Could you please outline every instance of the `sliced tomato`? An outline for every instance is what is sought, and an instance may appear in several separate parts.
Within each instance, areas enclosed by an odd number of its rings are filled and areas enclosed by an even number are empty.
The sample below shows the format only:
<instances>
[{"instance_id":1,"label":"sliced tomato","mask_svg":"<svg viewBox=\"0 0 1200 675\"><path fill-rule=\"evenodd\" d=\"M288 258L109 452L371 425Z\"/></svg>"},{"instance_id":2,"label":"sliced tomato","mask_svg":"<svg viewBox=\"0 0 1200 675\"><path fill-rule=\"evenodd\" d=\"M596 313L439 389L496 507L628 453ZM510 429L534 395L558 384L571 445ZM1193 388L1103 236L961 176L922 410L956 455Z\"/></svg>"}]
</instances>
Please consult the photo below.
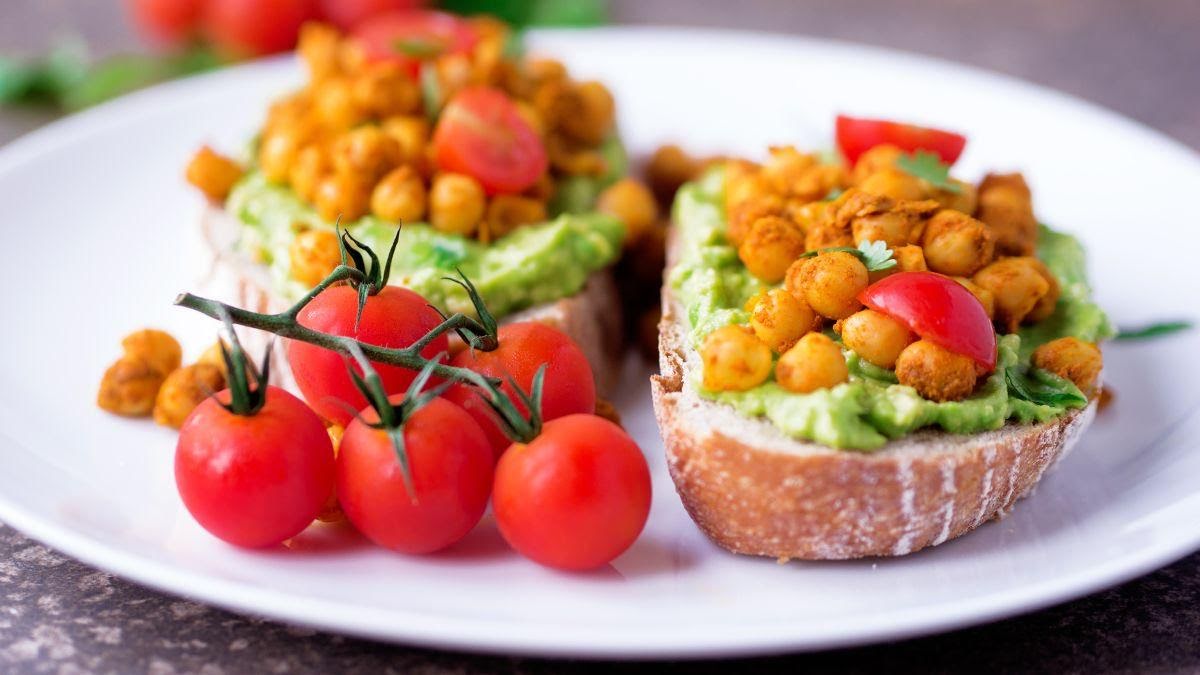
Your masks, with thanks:
<instances>
[{"instance_id":1,"label":"sliced tomato","mask_svg":"<svg viewBox=\"0 0 1200 675\"><path fill-rule=\"evenodd\" d=\"M305 22L319 18L319 10L316 0L206 0L204 19L204 28L208 37L223 51L238 56L256 56L280 52L293 48L296 44L300 28Z\"/></svg>"},{"instance_id":2,"label":"sliced tomato","mask_svg":"<svg viewBox=\"0 0 1200 675\"><path fill-rule=\"evenodd\" d=\"M427 3L423 0L320 0L323 18L332 23L344 31L350 31L364 21L371 17L393 11L414 9Z\"/></svg>"},{"instance_id":3,"label":"sliced tomato","mask_svg":"<svg viewBox=\"0 0 1200 675\"><path fill-rule=\"evenodd\" d=\"M372 16L359 23L351 35L360 43L369 59L377 61L390 61L408 67L413 75L417 75L422 61L448 54L471 52L478 40L478 35L469 23L454 15L433 10L412 9L389 12Z\"/></svg>"},{"instance_id":4,"label":"sliced tomato","mask_svg":"<svg viewBox=\"0 0 1200 675\"><path fill-rule=\"evenodd\" d=\"M945 164L953 164L962 153L967 140L965 136L951 132L892 121L857 118L840 115L836 118L836 139L842 154L852 166L862 154L873 147L884 144L894 145L907 152L922 150L936 153Z\"/></svg>"},{"instance_id":5,"label":"sliced tomato","mask_svg":"<svg viewBox=\"0 0 1200 675\"><path fill-rule=\"evenodd\" d=\"M990 372L995 369L997 354L997 343L995 331L982 305L971 292L954 280L931 272L901 272L889 276L871 285L859 295L859 300L868 307L898 320L919 336L953 352L970 357Z\"/></svg>"},{"instance_id":6,"label":"sliced tomato","mask_svg":"<svg viewBox=\"0 0 1200 675\"><path fill-rule=\"evenodd\" d=\"M177 44L185 41L194 36L199 26L205 5L204 0L126 0L126 4L140 30L149 38L168 44Z\"/></svg>"},{"instance_id":7,"label":"sliced tomato","mask_svg":"<svg viewBox=\"0 0 1200 675\"><path fill-rule=\"evenodd\" d=\"M503 92L494 88L478 86L461 90L449 101L442 113L433 136L435 160L440 169L468 174L478 179L489 194L520 192L535 184L548 167L546 150L540 136L521 115L515 103Z\"/></svg>"}]
</instances>

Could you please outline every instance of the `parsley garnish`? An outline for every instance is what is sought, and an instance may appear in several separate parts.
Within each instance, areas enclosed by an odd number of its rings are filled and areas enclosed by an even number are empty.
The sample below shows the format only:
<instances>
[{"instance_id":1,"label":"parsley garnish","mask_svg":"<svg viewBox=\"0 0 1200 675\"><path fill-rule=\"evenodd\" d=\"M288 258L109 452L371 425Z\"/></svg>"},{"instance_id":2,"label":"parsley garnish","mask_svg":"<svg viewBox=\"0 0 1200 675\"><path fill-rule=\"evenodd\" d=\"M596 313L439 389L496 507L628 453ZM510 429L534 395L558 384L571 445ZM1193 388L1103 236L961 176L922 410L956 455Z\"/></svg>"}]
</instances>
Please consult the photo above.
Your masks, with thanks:
<instances>
[{"instance_id":1,"label":"parsley garnish","mask_svg":"<svg viewBox=\"0 0 1200 675\"><path fill-rule=\"evenodd\" d=\"M849 253L857 257L866 267L869 272L887 270L898 264L892 256L892 251L888 249L885 242L879 241L864 241L859 243L858 247L833 247L810 251L799 256L799 258L806 258L815 256L821 253L836 252L842 252Z\"/></svg>"},{"instance_id":2,"label":"parsley garnish","mask_svg":"<svg viewBox=\"0 0 1200 675\"><path fill-rule=\"evenodd\" d=\"M1009 392L1012 397L1039 405L1066 408L1077 408L1086 405L1087 399L1072 382L1032 368L1030 375L1026 375L1016 366L1005 368L1005 378Z\"/></svg>"},{"instance_id":3,"label":"parsley garnish","mask_svg":"<svg viewBox=\"0 0 1200 675\"><path fill-rule=\"evenodd\" d=\"M1120 328L1115 339L1120 340L1130 340L1147 339L1189 330L1194 327L1193 322L1186 320L1164 322L1133 328Z\"/></svg>"},{"instance_id":4,"label":"parsley garnish","mask_svg":"<svg viewBox=\"0 0 1200 675\"><path fill-rule=\"evenodd\" d=\"M942 162L937 154L922 150L918 150L908 155L904 155L897 159L896 167L904 171L912 176L930 183L933 187L956 194L961 193L962 187L949 179L949 165Z\"/></svg>"}]
</instances>

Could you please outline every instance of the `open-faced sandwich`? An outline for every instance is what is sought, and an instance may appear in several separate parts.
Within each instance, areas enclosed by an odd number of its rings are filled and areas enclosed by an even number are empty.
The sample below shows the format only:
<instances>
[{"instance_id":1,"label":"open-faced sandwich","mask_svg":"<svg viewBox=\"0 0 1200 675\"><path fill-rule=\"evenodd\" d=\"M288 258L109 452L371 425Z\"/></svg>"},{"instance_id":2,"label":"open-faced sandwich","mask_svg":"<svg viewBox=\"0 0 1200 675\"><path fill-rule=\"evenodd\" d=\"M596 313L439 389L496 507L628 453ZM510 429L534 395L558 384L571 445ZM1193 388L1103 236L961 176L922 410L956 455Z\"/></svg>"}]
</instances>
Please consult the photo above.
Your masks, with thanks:
<instances>
[{"instance_id":1,"label":"open-faced sandwich","mask_svg":"<svg viewBox=\"0 0 1200 675\"><path fill-rule=\"evenodd\" d=\"M654 399L672 476L688 512L710 538L731 551L784 558L829 559L899 555L944 542L1008 511L1073 444L1094 417L1100 392L1101 341L1113 333L1103 312L1090 299L1083 250L1077 241L1036 221L1029 188L1020 174L988 174L977 186L947 175L966 142L960 135L885 122L839 118L837 159L773 146L765 162L729 161L679 190L674 207L660 334L661 375L653 380Z\"/></svg>"},{"instance_id":2,"label":"open-faced sandwich","mask_svg":"<svg viewBox=\"0 0 1200 675\"><path fill-rule=\"evenodd\" d=\"M297 52L307 67L308 82L272 106L243 163L204 149L192 160L187 177L213 201L205 226L210 241L240 278L242 306L279 308L301 297L340 262L336 224L383 255L402 224L389 282L413 289L446 313L474 311L465 289L442 280L460 269L474 284L497 317L537 319L563 329L585 350L603 392L618 371L611 362L620 346L620 311L608 268L620 255L626 230L640 225L619 216L655 209L649 190L626 178L626 156L616 132L614 99L602 83L573 80L559 61L521 56L519 42L504 24L486 18L466 19L434 11L412 10L371 18L347 36L319 23L304 27Z\"/></svg>"}]
</instances>

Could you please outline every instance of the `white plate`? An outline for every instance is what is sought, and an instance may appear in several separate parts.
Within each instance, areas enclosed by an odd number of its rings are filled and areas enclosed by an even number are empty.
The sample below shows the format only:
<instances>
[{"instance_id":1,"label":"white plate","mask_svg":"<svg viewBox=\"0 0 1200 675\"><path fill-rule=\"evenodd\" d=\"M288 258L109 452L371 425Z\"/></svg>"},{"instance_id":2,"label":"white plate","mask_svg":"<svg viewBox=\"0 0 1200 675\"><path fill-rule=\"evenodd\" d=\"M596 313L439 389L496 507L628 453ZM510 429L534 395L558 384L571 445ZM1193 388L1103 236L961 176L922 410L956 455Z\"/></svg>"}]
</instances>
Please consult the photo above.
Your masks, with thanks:
<instances>
[{"instance_id":1,"label":"white plate","mask_svg":"<svg viewBox=\"0 0 1200 675\"><path fill-rule=\"evenodd\" d=\"M185 515L174 489L171 469L174 434L148 422L118 420L94 408L94 389L124 332L149 324L182 334L192 355L215 335L215 323L170 305L176 292L198 286L204 272L193 234L201 202L181 181L183 163L203 140L231 150L251 134L268 100L299 78L293 63L276 60L160 87L49 126L0 151L0 200L4 215L3 363L0 367L0 519L75 557L152 586L239 610L375 638L475 650L610 657L723 655L839 646L952 628L1045 606L1116 583L1170 562L1200 546L1200 424L1196 333L1107 349L1108 372L1117 400L1071 454L1009 518L942 546L901 559L787 564L732 556L709 544L687 518L666 476L643 367L631 361L618 404L653 466L655 497L648 529L634 548L602 573L568 575L545 570L507 551L489 520L450 552L417 559L374 549L346 531L315 528L302 538L303 550L253 553L235 550L207 536ZM757 152L772 141L828 146L835 111L927 122L963 130L972 137L961 169L973 176L988 167L1026 170L1043 220L1081 235L1091 250L1099 299L1122 324L1194 312L1200 235L1187 200L1200 193L1200 162L1194 154L1154 132L1077 100L1007 79L913 56L825 42L704 31L610 29L591 32L537 34L535 46L562 56L577 72L609 82L620 102L622 131L637 153L674 138L695 149Z\"/></svg>"}]
</instances>

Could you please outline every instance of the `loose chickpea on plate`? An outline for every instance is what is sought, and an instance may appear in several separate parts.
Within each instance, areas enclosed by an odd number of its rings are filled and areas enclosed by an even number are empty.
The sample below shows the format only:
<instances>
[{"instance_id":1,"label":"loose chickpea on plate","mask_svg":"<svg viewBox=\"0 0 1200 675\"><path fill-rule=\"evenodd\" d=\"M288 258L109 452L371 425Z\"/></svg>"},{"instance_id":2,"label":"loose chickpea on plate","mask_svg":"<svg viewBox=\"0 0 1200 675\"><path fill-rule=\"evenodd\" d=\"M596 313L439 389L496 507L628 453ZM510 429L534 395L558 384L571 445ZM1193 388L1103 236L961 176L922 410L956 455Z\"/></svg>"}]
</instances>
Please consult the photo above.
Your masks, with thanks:
<instances>
[{"instance_id":1,"label":"loose chickpea on plate","mask_svg":"<svg viewBox=\"0 0 1200 675\"><path fill-rule=\"evenodd\" d=\"M177 369L165 378L156 396L153 411L154 420L159 424L178 429L196 407L208 397L225 388L225 377L221 369L207 363L197 363Z\"/></svg>"}]
</instances>

